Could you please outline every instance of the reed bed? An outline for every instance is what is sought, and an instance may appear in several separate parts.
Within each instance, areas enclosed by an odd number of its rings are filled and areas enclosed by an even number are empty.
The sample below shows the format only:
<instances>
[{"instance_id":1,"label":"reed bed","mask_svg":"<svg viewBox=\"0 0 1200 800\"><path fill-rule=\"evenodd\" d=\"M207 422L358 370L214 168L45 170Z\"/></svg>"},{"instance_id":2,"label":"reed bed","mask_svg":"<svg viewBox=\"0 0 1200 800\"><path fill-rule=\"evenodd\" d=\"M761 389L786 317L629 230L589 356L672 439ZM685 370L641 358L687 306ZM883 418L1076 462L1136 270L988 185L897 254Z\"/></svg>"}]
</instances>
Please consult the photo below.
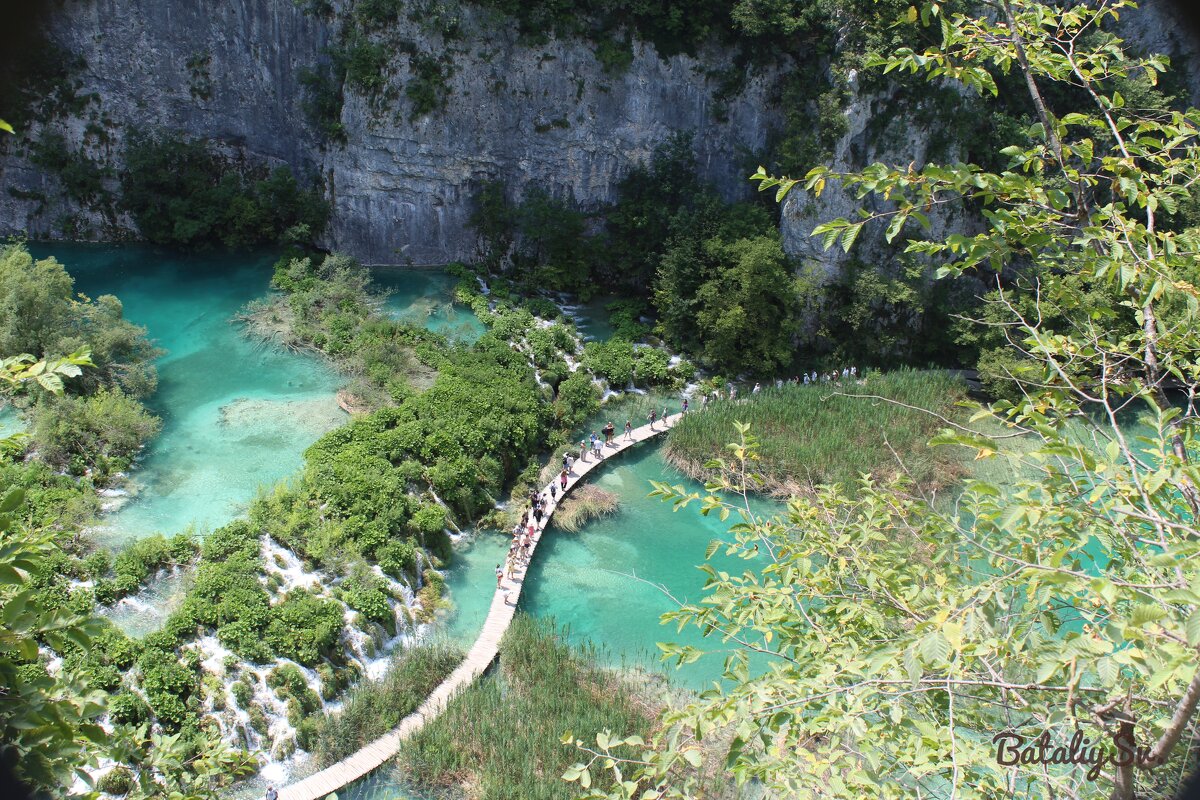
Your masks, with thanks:
<instances>
[{"instance_id":1,"label":"reed bed","mask_svg":"<svg viewBox=\"0 0 1200 800\"><path fill-rule=\"evenodd\" d=\"M576 795L578 786L561 781L561 774L581 757L572 745L563 745L560 736L569 731L577 738L594 743L596 733L606 729L625 734L649 735L656 710L642 705L633 687L613 672L594 666L594 649L568 646L552 624L520 614L515 618L502 643L498 669L477 681L451 701L445 712L406 742L399 753L399 766L406 779L434 789L463 791L477 799L568 800ZM593 789L606 787L607 777L594 770Z\"/></svg>"},{"instance_id":2,"label":"reed bed","mask_svg":"<svg viewBox=\"0 0 1200 800\"><path fill-rule=\"evenodd\" d=\"M577 532L588 522L616 511L619 506L619 497L615 494L605 490L594 484L586 484L574 488L555 511L551 521L557 528L567 532Z\"/></svg>"},{"instance_id":3,"label":"reed bed","mask_svg":"<svg viewBox=\"0 0 1200 800\"><path fill-rule=\"evenodd\" d=\"M840 484L850 492L863 472L882 479L905 471L919 487L929 489L949 484L962 474L962 455L949 448L930 448L927 441L947 424L926 411L963 422L964 415L954 405L965 397L966 388L959 379L938 371L899 370L887 373L872 373L860 380L762 389L759 395L718 401L702 409L697 405L669 434L664 454L672 464L697 480L710 477L704 462L729 455L725 444L737 440L735 421L751 424L751 433L759 440L761 460L754 469L766 479L766 492L779 495L794 494L824 484ZM866 398L868 394L897 402Z\"/></svg>"},{"instance_id":4,"label":"reed bed","mask_svg":"<svg viewBox=\"0 0 1200 800\"><path fill-rule=\"evenodd\" d=\"M318 764L323 767L340 760L397 726L402 719L416 710L427 697L461 662L464 653L445 643L434 642L410 646L398 652L384 677L377 681L364 680L353 688L340 712L306 720L301 731Z\"/></svg>"}]
</instances>

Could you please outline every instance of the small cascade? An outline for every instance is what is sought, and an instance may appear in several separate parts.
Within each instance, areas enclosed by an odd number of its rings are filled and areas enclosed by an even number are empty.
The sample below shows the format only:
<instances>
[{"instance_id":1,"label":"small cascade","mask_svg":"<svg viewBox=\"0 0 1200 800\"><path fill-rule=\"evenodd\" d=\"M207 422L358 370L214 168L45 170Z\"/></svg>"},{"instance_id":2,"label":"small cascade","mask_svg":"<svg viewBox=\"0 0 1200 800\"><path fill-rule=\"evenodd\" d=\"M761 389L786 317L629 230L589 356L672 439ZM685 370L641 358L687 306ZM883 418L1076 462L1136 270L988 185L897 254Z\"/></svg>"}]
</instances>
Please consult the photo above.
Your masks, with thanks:
<instances>
[{"instance_id":1,"label":"small cascade","mask_svg":"<svg viewBox=\"0 0 1200 800\"><path fill-rule=\"evenodd\" d=\"M98 612L128 635L137 638L159 630L171 614L180 607L189 588L195 571L191 566L178 566L167 570L160 570L140 592L120 599L110 607L98 607Z\"/></svg>"},{"instance_id":2,"label":"small cascade","mask_svg":"<svg viewBox=\"0 0 1200 800\"><path fill-rule=\"evenodd\" d=\"M296 588L315 589L322 585L321 577L318 573L306 571L300 559L291 551L279 545L268 536L264 536L261 547L261 553L264 565L264 572L275 576L280 582L278 592L283 595Z\"/></svg>"},{"instance_id":3,"label":"small cascade","mask_svg":"<svg viewBox=\"0 0 1200 800\"><path fill-rule=\"evenodd\" d=\"M97 491L98 496L102 498L101 509L102 513L110 513L118 510L130 501L132 497L129 491L124 488L108 488Z\"/></svg>"},{"instance_id":4,"label":"small cascade","mask_svg":"<svg viewBox=\"0 0 1200 800\"><path fill-rule=\"evenodd\" d=\"M447 517L447 522L448 526L461 535L463 533L453 519L453 511L438 495L430 484L428 490L434 501L446 511Z\"/></svg>"}]
</instances>

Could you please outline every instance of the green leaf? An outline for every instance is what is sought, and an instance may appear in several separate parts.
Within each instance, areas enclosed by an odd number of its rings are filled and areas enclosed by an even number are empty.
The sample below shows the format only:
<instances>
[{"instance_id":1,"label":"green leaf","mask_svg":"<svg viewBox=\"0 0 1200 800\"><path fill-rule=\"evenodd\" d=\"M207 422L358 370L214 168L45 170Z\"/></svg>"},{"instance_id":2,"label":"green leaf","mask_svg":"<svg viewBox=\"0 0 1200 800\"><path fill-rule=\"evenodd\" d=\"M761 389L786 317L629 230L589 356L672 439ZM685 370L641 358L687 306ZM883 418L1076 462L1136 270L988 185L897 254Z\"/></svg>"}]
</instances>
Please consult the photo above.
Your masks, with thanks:
<instances>
[{"instance_id":1,"label":"green leaf","mask_svg":"<svg viewBox=\"0 0 1200 800\"><path fill-rule=\"evenodd\" d=\"M1200 608L1196 608L1187 620L1186 627L1186 634L1189 645L1196 647L1200 646Z\"/></svg>"},{"instance_id":2,"label":"green leaf","mask_svg":"<svg viewBox=\"0 0 1200 800\"><path fill-rule=\"evenodd\" d=\"M1140 604L1135 606L1130 616L1130 624L1134 627L1141 627L1149 623L1163 619L1167 615L1167 611L1158 606L1147 604Z\"/></svg>"},{"instance_id":3,"label":"green leaf","mask_svg":"<svg viewBox=\"0 0 1200 800\"><path fill-rule=\"evenodd\" d=\"M1063 666L1058 660L1053 660L1041 664L1036 674L1035 683L1041 684L1045 684Z\"/></svg>"},{"instance_id":4,"label":"green leaf","mask_svg":"<svg viewBox=\"0 0 1200 800\"><path fill-rule=\"evenodd\" d=\"M12 489L6 493L0 503L0 513L9 513L14 511L20 506L24 499L25 495L24 489L18 487Z\"/></svg>"},{"instance_id":5,"label":"green leaf","mask_svg":"<svg viewBox=\"0 0 1200 800\"><path fill-rule=\"evenodd\" d=\"M938 666L945 664L949 659L951 651L950 643L940 631L934 631L924 636L920 644L922 657L931 665Z\"/></svg>"}]
</instances>

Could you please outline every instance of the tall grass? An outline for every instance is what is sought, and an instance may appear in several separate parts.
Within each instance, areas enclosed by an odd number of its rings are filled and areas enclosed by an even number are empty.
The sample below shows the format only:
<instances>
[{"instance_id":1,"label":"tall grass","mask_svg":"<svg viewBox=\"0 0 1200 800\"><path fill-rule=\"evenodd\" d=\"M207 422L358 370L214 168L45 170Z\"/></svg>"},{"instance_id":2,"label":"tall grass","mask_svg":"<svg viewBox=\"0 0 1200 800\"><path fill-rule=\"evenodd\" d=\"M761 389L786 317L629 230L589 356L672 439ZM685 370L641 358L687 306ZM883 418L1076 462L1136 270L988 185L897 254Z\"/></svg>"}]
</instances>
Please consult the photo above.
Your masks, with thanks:
<instances>
[{"instance_id":1,"label":"tall grass","mask_svg":"<svg viewBox=\"0 0 1200 800\"><path fill-rule=\"evenodd\" d=\"M763 389L759 395L733 401L722 400L688 414L669 434L665 452L668 459L687 474L699 478L707 477L706 460L729 455L724 445L737 439L734 421L752 424L751 434L759 439L761 460L754 468L767 479L767 490L778 493L801 491L818 485L837 483L850 490L863 472L880 477L906 472L918 485L928 489L949 483L962 472L961 454L949 448L929 448L926 442L946 424L924 411L964 420L953 404L965 397L965 385L944 372L900 370L887 373L873 373L861 380ZM910 408L861 395L876 395L916 408Z\"/></svg>"},{"instance_id":2,"label":"tall grass","mask_svg":"<svg viewBox=\"0 0 1200 800\"><path fill-rule=\"evenodd\" d=\"M587 522L600 517L615 512L619 506L619 497L593 484L587 484L574 488L555 511L551 521L559 529L569 532L578 532Z\"/></svg>"},{"instance_id":3,"label":"tall grass","mask_svg":"<svg viewBox=\"0 0 1200 800\"><path fill-rule=\"evenodd\" d=\"M398 760L405 778L426 786L445 789L469 787L469 796L482 800L569 800L578 788L559 779L567 768L580 758L575 748L559 740L567 730L585 741L595 742L595 733L607 729L626 734L648 735L654 710L643 707L630 685L615 674L592 665L590 648L571 648L555 631L553 624L518 614L502 641L498 670L477 681L452 701L445 712L403 745Z\"/></svg>"},{"instance_id":4,"label":"tall grass","mask_svg":"<svg viewBox=\"0 0 1200 800\"><path fill-rule=\"evenodd\" d=\"M463 655L458 649L443 643L427 643L404 648L395 655L386 675L379 681L364 680L354 687L340 712L306 720L301 727L302 746L312 752L319 766L327 766L351 754L364 745L388 732L419 707L427 697L461 662Z\"/></svg>"}]
</instances>

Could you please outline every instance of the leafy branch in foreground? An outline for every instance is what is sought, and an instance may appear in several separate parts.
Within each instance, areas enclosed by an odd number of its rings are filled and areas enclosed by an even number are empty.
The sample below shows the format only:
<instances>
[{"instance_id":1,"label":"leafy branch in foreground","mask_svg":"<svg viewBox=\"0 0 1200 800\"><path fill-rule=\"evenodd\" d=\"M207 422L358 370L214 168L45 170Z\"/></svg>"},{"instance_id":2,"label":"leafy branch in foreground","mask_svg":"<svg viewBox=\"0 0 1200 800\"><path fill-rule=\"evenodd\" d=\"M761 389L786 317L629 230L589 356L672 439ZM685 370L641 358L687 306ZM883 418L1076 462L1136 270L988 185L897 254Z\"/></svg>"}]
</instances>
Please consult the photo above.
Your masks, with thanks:
<instances>
[{"instance_id":1,"label":"leafy branch in foreground","mask_svg":"<svg viewBox=\"0 0 1200 800\"><path fill-rule=\"evenodd\" d=\"M836 180L872 209L815 228L826 247L850 248L867 227L882 226L885 239L911 234L906 248L948 274L993 269L1000 315L988 319L1023 363L1014 398L979 407L969 430L949 429L934 440L1012 466L1006 481L969 480L953 503L936 505L899 479L885 484L863 475L853 496L837 485L791 500L784 515L755 518L741 499L755 453L745 428L726 471L746 479L711 483L705 496L658 485L658 496L737 520L725 549L750 563L740 576L706 567L705 598L664 616L740 646L726 661L725 682L665 716L663 732L645 748L620 740L588 749L604 768L623 771L619 789L590 797L657 798L695 796L692 771L680 766L688 737L734 732L725 763L734 776L789 797L1157 797L1171 797L1192 755L1200 690L1200 532L1195 399L1200 381L1197 234L1184 212L1200 179L1200 112L1127 105L1128 86L1152 83L1167 64L1161 57L1132 57L1102 27L1134 4L1113 2L1044 5L1033 0L997 0L987 16L944 15L932 4L921 15L940 21L942 42L923 52L902 49L878 65L960 82L969 90L995 92L997 75L1018 70L1036 118L1027 143L1004 149L1008 167L995 173L967 164L908 166L874 164L852 174L817 168L801 179L754 176L781 199L798 187L817 195ZM1091 763L1014 764L1002 745L1044 734L1052 746L1085 736ZM965 202L982 213L981 231L925 240L932 208ZM1049 97L1085 97L1085 109L1057 116ZM667 645L666 655L685 662L698 653Z\"/></svg>"},{"instance_id":2,"label":"leafy branch in foreground","mask_svg":"<svg viewBox=\"0 0 1200 800\"><path fill-rule=\"evenodd\" d=\"M51 360L37 359L32 354L21 354L0 359L0 380L11 390L25 383L35 382L44 389L57 395L63 391L63 377L80 377L83 366L94 367L89 350L82 350L65 357Z\"/></svg>"}]
</instances>

